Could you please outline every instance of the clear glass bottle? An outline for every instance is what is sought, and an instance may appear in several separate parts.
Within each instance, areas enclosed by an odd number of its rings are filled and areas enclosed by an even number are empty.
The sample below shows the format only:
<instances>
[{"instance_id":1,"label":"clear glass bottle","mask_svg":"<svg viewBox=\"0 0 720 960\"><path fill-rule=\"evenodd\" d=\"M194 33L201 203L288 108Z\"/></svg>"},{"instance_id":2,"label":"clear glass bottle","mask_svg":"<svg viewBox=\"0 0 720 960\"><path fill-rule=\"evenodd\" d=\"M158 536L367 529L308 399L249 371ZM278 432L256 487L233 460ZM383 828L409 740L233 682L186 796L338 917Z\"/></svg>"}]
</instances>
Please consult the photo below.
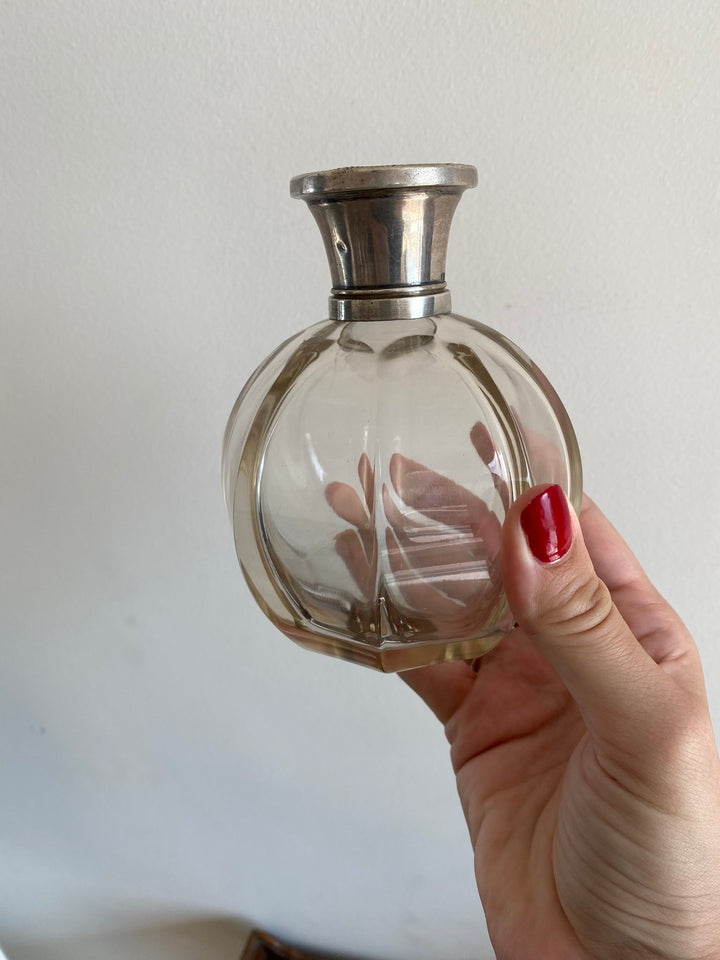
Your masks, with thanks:
<instances>
[{"instance_id":1,"label":"clear glass bottle","mask_svg":"<svg viewBox=\"0 0 720 960\"><path fill-rule=\"evenodd\" d=\"M292 179L290 195L306 200L322 232L333 280L329 317L284 342L251 376L232 411L225 434L222 465L224 491L242 571L260 608L279 629L302 646L389 672L447 660L476 658L492 648L512 626L499 573L500 530L509 504L529 485L558 482L578 507L582 488L580 457L570 421L554 390L532 361L506 338L483 324L452 314L445 279L445 256L451 218L462 191L478 182L475 167L451 164L342 168Z\"/></svg>"}]
</instances>

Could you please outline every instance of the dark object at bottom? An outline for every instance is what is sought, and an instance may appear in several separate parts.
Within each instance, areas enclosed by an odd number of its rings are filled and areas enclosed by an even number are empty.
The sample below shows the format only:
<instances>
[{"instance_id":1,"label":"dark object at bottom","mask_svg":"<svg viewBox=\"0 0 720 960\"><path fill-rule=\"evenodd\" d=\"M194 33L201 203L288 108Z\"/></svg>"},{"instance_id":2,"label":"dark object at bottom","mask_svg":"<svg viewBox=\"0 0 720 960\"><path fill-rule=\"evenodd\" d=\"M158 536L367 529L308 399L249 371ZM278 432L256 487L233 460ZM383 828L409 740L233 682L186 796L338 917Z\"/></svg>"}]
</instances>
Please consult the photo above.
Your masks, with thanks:
<instances>
[{"instance_id":1,"label":"dark object at bottom","mask_svg":"<svg viewBox=\"0 0 720 960\"><path fill-rule=\"evenodd\" d=\"M263 932L253 931L240 960L340 960L326 953L322 958L316 954L307 954L280 942L275 938Z\"/></svg>"}]
</instances>

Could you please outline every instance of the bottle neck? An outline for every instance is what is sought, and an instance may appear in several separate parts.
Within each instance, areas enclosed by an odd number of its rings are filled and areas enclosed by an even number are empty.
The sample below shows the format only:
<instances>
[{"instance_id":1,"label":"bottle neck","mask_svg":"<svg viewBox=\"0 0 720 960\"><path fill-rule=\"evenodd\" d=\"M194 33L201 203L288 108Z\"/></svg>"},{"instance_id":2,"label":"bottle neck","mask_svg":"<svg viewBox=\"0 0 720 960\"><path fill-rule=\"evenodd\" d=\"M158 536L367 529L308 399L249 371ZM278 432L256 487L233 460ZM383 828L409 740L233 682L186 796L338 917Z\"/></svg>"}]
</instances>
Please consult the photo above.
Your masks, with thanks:
<instances>
[{"instance_id":1,"label":"bottle neck","mask_svg":"<svg viewBox=\"0 0 720 960\"><path fill-rule=\"evenodd\" d=\"M477 184L476 168L454 164L431 164L381 167L352 167L298 176L291 181L291 194L306 202L320 229L329 263L332 280L330 318L340 320L380 320L421 318L451 312L450 295L445 283L445 266L448 238L453 213L464 190Z\"/></svg>"},{"instance_id":2,"label":"bottle neck","mask_svg":"<svg viewBox=\"0 0 720 960\"><path fill-rule=\"evenodd\" d=\"M406 319L417 319L451 312L451 301L450 292L444 284L430 284L418 286L415 290L406 287L371 289L349 296L347 290L333 290L328 302L330 319L341 321L380 321Z\"/></svg>"}]
</instances>

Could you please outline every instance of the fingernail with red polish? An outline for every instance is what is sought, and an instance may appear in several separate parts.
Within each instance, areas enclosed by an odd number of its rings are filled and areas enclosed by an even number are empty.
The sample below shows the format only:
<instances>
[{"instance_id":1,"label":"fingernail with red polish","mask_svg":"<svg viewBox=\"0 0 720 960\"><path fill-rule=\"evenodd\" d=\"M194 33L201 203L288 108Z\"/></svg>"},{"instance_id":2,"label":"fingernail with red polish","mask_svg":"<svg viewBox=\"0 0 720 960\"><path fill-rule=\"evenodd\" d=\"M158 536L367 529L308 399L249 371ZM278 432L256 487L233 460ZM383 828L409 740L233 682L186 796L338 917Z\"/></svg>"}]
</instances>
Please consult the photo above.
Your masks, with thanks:
<instances>
[{"instance_id":1,"label":"fingernail with red polish","mask_svg":"<svg viewBox=\"0 0 720 960\"><path fill-rule=\"evenodd\" d=\"M530 550L539 562L548 563L558 560L566 554L572 542L572 526L570 513L565 495L559 486L553 485L538 495L523 509L520 519Z\"/></svg>"}]
</instances>

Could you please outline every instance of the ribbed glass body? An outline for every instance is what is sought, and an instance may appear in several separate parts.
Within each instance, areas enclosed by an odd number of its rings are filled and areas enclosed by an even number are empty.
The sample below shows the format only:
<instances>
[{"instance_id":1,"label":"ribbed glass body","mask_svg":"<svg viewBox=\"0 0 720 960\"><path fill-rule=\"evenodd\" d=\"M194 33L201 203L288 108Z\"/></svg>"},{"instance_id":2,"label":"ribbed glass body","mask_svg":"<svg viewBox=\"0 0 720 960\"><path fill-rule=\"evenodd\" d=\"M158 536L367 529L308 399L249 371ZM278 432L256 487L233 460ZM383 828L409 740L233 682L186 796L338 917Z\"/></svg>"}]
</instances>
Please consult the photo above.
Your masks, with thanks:
<instances>
[{"instance_id":1,"label":"ribbed glass body","mask_svg":"<svg viewBox=\"0 0 720 960\"><path fill-rule=\"evenodd\" d=\"M558 482L579 508L582 486L580 460L574 433L561 402L541 372L514 344L484 325L448 313L411 319L322 321L285 342L256 371L237 400L226 429L222 467L224 491L242 571L259 606L279 629L305 647L391 672L450 659L478 657L495 645L512 625L500 578L500 532L508 505L529 485Z\"/></svg>"}]
</instances>

